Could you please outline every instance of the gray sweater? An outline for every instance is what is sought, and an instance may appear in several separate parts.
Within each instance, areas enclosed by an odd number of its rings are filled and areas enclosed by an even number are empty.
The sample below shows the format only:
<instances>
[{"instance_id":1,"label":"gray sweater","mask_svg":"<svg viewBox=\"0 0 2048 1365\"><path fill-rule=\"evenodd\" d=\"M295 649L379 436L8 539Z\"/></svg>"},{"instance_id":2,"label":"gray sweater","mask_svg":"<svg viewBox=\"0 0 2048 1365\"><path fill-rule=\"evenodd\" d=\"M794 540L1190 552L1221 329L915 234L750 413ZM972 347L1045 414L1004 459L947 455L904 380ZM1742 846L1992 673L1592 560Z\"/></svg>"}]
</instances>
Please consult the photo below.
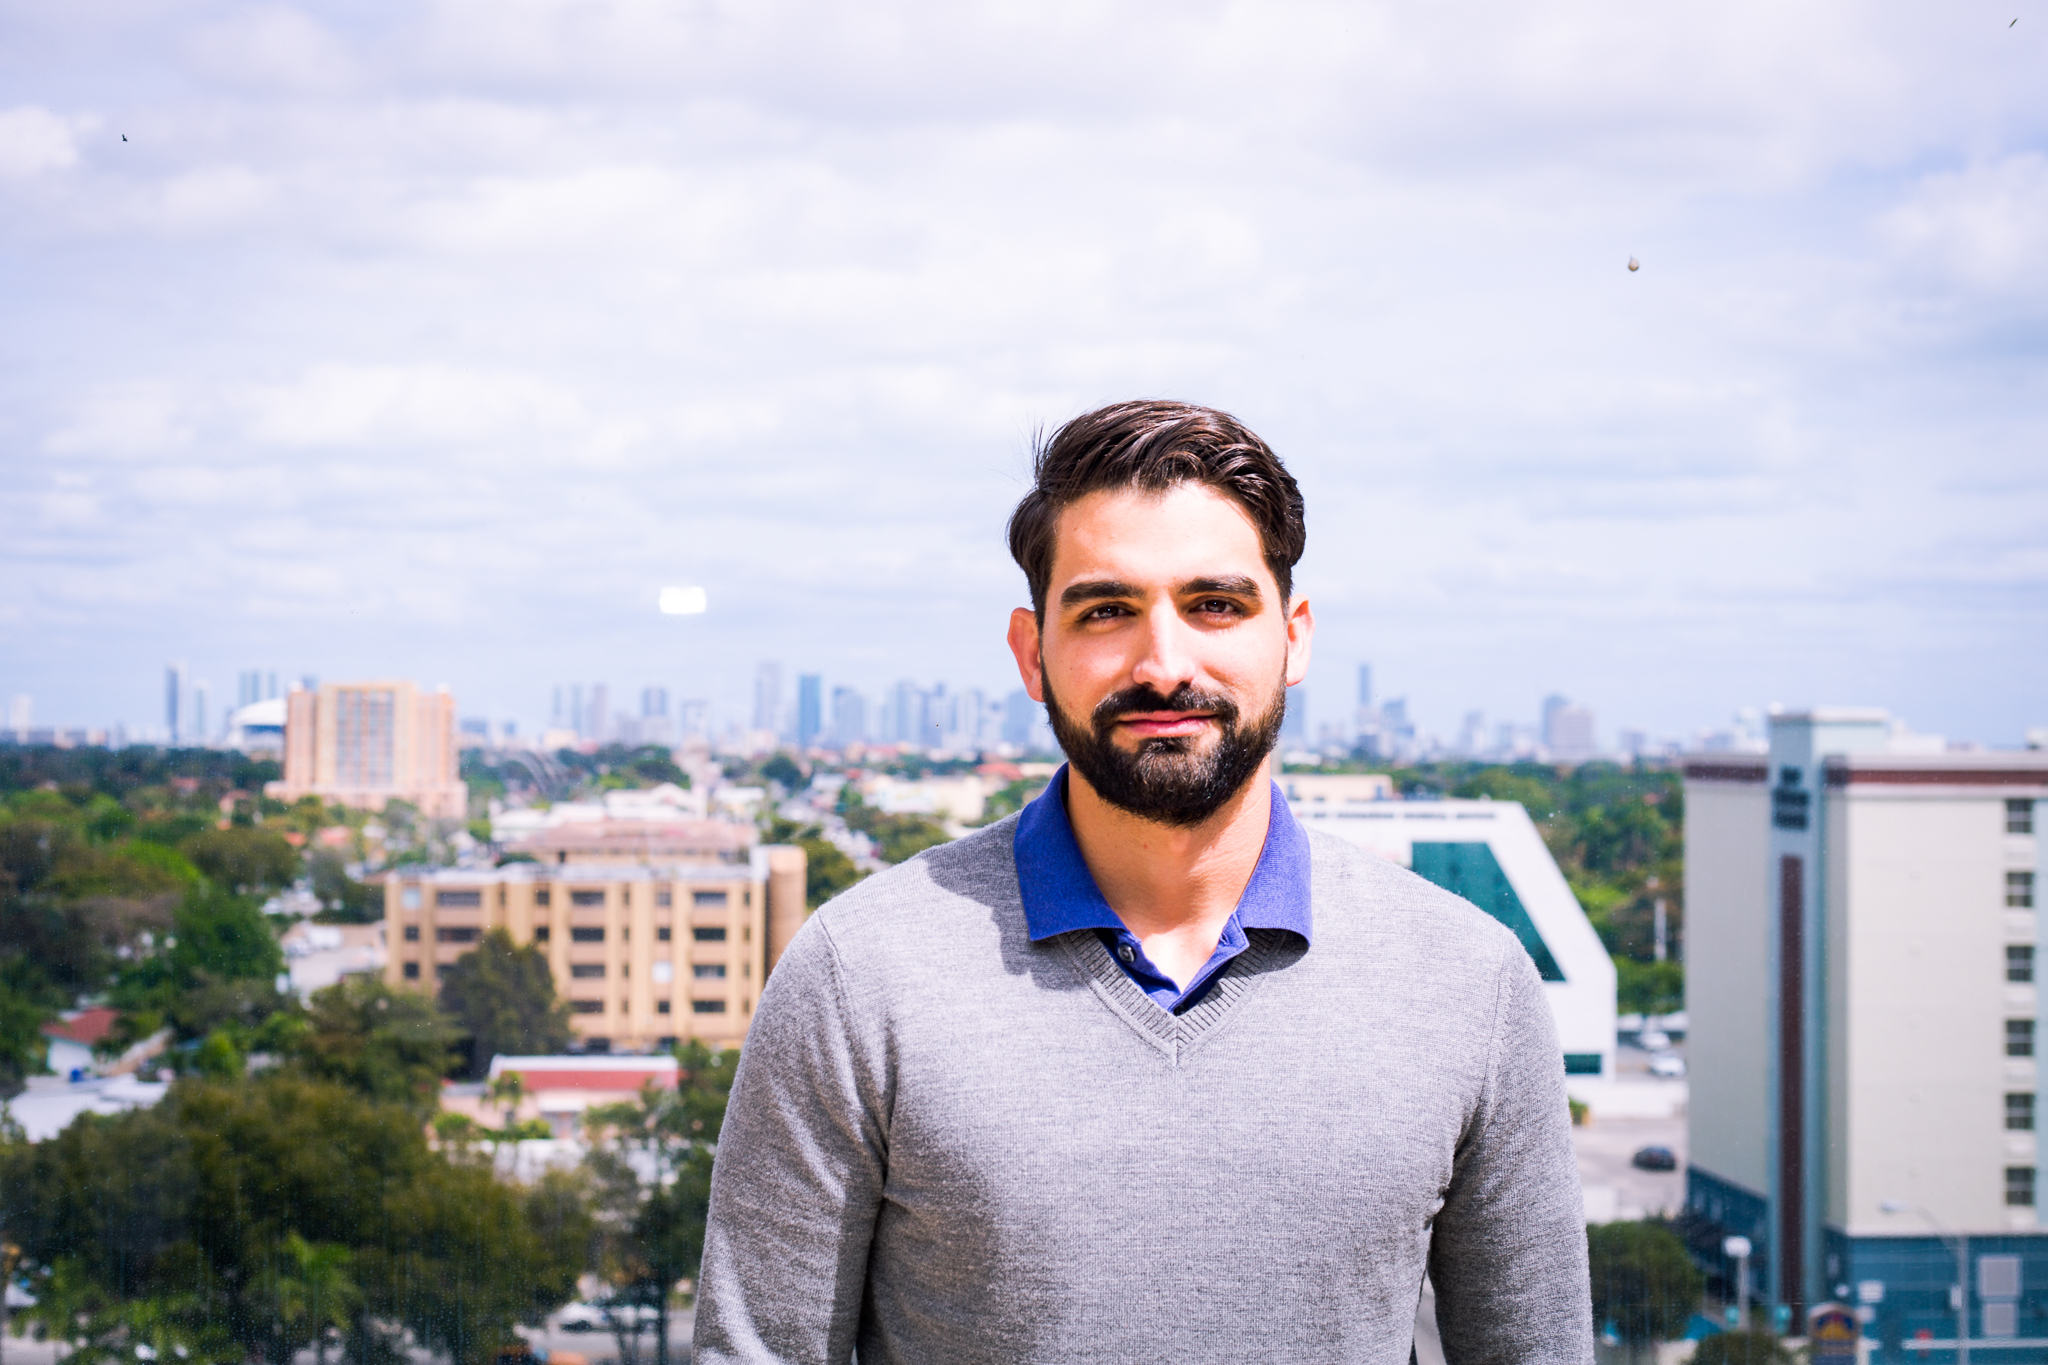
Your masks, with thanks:
<instances>
[{"instance_id":1,"label":"gray sweater","mask_svg":"<svg viewBox=\"0 0 2048 1365\"><path fill-rule=\"evenodd\" d=\"M1560 1051L1536 970L1513 935L1469 904L1347 843L1312 832L1314 943L1260 929L1203 1001L1177 1018L1149 1000L1090 931L1028 941L1011 850L1013 817L861 883L820 910L791 942L759 1002L718 1149L695 1329L695 1362L970 1362L1407 1362L1420 1284L1431 1273L1448 1365L1593 1359L1581 1196L1570 1141Z\"/></svg>"}]
</instances>

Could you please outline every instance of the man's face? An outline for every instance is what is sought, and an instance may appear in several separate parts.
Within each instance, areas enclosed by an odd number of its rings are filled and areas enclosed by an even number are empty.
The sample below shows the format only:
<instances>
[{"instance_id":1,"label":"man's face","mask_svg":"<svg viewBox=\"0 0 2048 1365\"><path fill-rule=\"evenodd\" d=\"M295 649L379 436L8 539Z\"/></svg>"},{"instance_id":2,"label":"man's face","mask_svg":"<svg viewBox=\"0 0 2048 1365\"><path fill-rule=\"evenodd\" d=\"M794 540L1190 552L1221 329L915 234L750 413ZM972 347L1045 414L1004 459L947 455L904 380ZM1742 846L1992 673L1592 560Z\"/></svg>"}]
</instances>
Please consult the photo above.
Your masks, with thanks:
<instances>
[{"instance_id":1,"label":"man's face","mask_svg":"<svg viewBox=\"0 0 2048 1365\"><path fill-rule=\"evenodd\" d=\"M1278 735L1286 688L1305 676L1314 621L1306 602L1283 603L1250 518L1237 503L1205 486L1188 484L1159 493L1130 490L1089 494L1060 514L1042 629L1028 608L1013 612L1009 638L1029 694L1045 703L1074 770L1110 804L1164 824L1192 827L1209 818L1256 773Z\"/></svg>"}]
</instances>

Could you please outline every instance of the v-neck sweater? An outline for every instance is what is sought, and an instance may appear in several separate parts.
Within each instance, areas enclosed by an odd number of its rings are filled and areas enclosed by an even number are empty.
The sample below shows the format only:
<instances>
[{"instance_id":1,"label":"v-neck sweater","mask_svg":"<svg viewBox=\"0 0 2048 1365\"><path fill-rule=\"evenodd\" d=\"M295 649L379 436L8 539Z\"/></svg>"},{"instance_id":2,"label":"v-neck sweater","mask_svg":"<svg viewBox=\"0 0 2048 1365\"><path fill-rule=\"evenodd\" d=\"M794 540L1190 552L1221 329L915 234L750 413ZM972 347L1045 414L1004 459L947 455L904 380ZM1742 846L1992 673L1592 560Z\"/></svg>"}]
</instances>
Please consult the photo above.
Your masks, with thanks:
<instances>
[{"instance_id":1,"label":"v-neck sweater","mask_svg":"<svg viewBox=\"0 0 2048 1365\"><path fill-rule=\"evenodd\" d=\"M696 1362L988 1362L1406 1362L1421 1281L1431 1275L1445 1354L1456 1365L1593 1360L1581 1194L1570 1143L1560 1050L1537 972L1514 935L1468 903L1346 842L1310 832L1315 950L1283 931L1256 930L1200 1002L1177 1015L1158 1008L1089 930L1030 940L1011 847L1014 816L859 884L817 912L795 937L762 992L717 1149L696 1319Z\"/></svg>"}]
</instances>

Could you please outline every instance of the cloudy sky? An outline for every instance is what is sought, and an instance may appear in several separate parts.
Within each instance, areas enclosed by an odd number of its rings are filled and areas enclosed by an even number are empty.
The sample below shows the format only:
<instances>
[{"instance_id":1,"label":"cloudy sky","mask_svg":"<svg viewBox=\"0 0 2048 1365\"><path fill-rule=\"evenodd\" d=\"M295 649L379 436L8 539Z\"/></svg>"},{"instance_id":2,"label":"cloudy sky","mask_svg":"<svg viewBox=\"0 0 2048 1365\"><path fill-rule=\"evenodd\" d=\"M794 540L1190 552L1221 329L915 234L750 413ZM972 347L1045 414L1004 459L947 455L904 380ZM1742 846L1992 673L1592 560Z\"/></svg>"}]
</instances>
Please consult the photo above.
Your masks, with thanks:
<instances>
[{"instance_id":1,"label":"cloudy sky","mask_svg":"<svg viewBox=\"0 0 2048 1365\"><path fill-rule=\"evenodd\" d=\"M31 693L38 722L160 724L162 665L176 658L231 698L238 668L449 683L466 710L544 722L552 684L587 680L741 703L761 658L875 691L899 676L1007 689L1004 613L1024 595L1000 542L1036 429L1121 396L1181 396L1235 411L1287 457L1310 502L1303 584L1320 616L1311 719L1338 718L1360 661L1440 733L1468 709L1527 720L1552 690L1593 705L1601 723L1681 736L1768 702L1882 704L1924 729L2008 745L2048 716L2048 11L2038 0L1876 0L1371 4L914 0L360 0L346 5L4 0L0 18L0 694ZM662 584L705 585L708 615L657 615Z\"/></svg>"}]
</instances>

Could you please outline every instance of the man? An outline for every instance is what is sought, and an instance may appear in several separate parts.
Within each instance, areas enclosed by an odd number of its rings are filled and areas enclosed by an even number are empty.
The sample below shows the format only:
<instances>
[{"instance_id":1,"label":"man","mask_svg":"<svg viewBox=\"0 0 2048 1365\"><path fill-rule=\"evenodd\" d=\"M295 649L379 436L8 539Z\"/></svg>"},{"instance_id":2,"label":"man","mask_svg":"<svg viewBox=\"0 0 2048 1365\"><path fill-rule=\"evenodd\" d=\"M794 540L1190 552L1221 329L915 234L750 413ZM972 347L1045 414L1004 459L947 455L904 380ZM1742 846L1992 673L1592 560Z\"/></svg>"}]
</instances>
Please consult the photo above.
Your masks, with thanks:
<instances>
[{"instance_id":1,"label":"man","mask_svg":"<svg viewBox=\"0 0 2048 1365\"><path fill-rule=\"evenodd\" d=\"M1585 1248L1559 1049L1535 968L1513 935L1470 905L1351 845L1302 830L1265 774L1290 686L1306 674L1314 617L1290 581L1306 540L1297 486L1265 443L1224 413L1177 403L1137 401L1078 417L1045 444L1009 532L1033 605L1013 613L1008 638L1028 691L1044 702L1070 763L1025 811L864 882L823 908L792 941L758 1003L717 1153L693 1359L714 1362L978 1362L1407 1362L1424 1272L1433 1278L1442 1343L1451 1365L1592 1360Z\"/></svg>"}]
</instances>

